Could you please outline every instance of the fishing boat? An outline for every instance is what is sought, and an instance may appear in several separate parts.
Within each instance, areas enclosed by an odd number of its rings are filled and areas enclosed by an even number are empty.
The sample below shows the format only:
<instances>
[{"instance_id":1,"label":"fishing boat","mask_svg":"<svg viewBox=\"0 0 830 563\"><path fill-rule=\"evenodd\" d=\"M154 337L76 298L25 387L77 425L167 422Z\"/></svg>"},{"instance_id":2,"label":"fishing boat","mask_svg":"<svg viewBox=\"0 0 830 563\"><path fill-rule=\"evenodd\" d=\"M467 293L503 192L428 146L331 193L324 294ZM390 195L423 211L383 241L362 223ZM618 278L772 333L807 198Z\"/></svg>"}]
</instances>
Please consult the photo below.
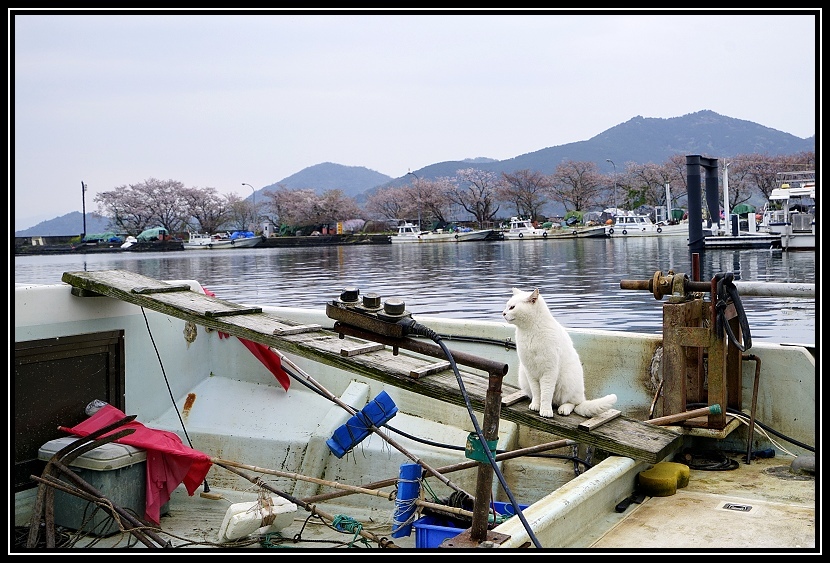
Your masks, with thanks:
<instances>
[{"instance_id":1,"label":"fishing boat","mask_svg":"<svg viewBox=\"0 0 830 563\"><path fill-rule=\"evenodd\" d=\"M119 250L124 250L132 252L148 252L171 251L179 251L184 249L183 241L179 238L171 234L166 228L160 227L154 227L143 231L136 237L128 237L124 244L120 245Z\"/></svg>"},{"instance_id":2,"label":"fishing boat","mask_svg":"<svg viewBox=\"0 0 830 563\"><path fill-rule=\"evenodd\" d=\"M650 216L641 214L621 214L613 216L613 224L604 227L606 235L610 237L621 237L662 236L683 235L688 237L688 225L685 223L669 224L665 222L655 223L651 220Z\"/></svg>"},{"instance_id":3,"label":"fishing boat","mask_svg":"<svg viewBox=\"0 0 830 563\"><path fill-rule=\"evenodd\" d=\"M255 235L252 231L233 231L235 232L218 233L214 234L189 232L189 239L184 244L184 249L189 250L216 250L232 248L250 248L258 245L263 241L263 237Z\"/></svg>"},{"instance_id":4,"label":"fishing boat","mask_svg":"<svg viewBox=\"0 0 830 563\"><path fill-rule=\"evenodd\" d=\"M816 215L815 210L815 171L785 172L778 175L778 188L773 189L762 215L761 230L771 234L779 234L781 238L780 243L782 250L815 250Z\"/></svg>"},{"instance_id":5,"label":"fishing boat","mask_svg":"<svg viewBox=\"0 0 830 563\"><path fill-rule=\"evenodd\" d=\"M452 319L409 311L403 298L383 298L367 288L348 287L328 297L324 307L250 306L215 297L196 280L160 280L121 270L64 272L61 284L15 284L13 467L14 539L12 551L99 550L110 548L292 548L297 549L372 548L396 551L494 549L632 551L815 552L819 509L815 490L816 398L815 344L752 343L745 313L756 299L815 299L814 284L736 282L729 273L699 282L680 272L643 272L641 279L619 280L624 293L652 293L666 320L663 334L636 334L597 329L568 330L584 364L587 397L617 393L616 408L590 420L576 415L541 418L518 388L514 328L505 322Z\"/></svg>"},{"instance_id":6,"label":"fishing boat","mask_svg":"<svg viewBox=\"0 0 830 563\"><path fill-rule=\"evenodd\" d=\"M569 226L565 225L557 229L553 229L550 233L549 236L554 239L567 238L605 238L609 235L606 234L605 227L601 225L581 226Z\"/></svg>"},{"instance_id":7,"label":"fishing boat","mask_svg":"<svg viewBox=\"0 0 830 563\"><path fill-rule=\"evenodd\" d=\"M504 240L521 240L546 239L551 234L551 230L547 229L534 227L530 220L519 217L511 217L508 228L502 231Z\"/></svg>"},{"instance_id":8,"label":"fishing boat","mask_svg":"<svg viewBox=\"0 0 830 563\"><path fill-rule=\"evenodd\" d=\"M397 233L389 237L392 244L411 243L430 243L453 242L478 241L485 240L493 233L493 229L473 229L460 227L449 230L440 229L432 230L422 230L419 226L409 222L405 222L397 226Z\"/></svg>"}]
</instances>

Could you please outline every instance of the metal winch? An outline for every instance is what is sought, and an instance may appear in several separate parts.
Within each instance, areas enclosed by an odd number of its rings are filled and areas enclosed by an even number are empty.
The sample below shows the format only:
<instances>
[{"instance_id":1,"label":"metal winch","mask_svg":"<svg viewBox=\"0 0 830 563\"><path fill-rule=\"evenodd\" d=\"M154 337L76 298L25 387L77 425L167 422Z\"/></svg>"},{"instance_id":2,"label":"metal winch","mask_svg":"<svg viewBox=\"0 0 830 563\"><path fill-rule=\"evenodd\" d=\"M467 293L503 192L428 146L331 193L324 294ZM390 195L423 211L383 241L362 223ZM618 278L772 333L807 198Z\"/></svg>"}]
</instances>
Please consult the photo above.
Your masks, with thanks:
<instances>
[{"instance_id":1,"label":"metal winch","mask_svg":"<svg viewBox=\"0 0 830 563\"><path fill-rule=\"evenodd\" d=\"M687 274L670 272L657 271L650 279L644 281L624 280L620 282L620 289L648 290L659 300L668 295L668 302L663 305L662 403L664 416L687 412L687 404L697 403L722 406L709 414L705 423L692 418L683 424L721 430L727 425L727 408L742 410L742 359L758 359L752 355L744 357L743 352L751 347L750 331L737 291L732 273L718 274L710 282L694 281ZM753 404L757 391L757 379L753 396ZM709 301L703 299L707 292L711 296Z\"/></svg>"}]
</instances>

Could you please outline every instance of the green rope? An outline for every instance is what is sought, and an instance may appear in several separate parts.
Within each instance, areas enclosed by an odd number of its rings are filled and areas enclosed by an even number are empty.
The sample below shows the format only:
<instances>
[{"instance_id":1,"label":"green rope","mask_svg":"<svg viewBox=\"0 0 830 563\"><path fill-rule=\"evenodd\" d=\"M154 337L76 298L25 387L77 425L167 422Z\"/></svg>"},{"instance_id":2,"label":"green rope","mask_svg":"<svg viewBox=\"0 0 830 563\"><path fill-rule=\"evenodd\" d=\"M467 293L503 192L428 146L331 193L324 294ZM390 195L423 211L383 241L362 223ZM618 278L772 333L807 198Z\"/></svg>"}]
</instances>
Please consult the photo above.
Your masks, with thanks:
<instances>
[{"instance_id":1,"label":"green rope","mask_svg":"<svg viewBox=\"0 0 830 563\"><path fill-rule=\"evenodd\" d=\"M348 546L352 547L355 541L360 541L366 545L368 545L368 541L364 538L359 538L359 535L363 528L362 524L352 518L345 515L336 515L332 523L335 530L345 533L353 533L354 535Z\"/></svg>"},{"instance_id":2,"label":"green rope","mask_svg":"<svg viewBox=\"0 0 830 563\"><path fill-rule=\"evenodd\" d=\"M260 544L263 548L270 549L291 549L291 546L283 545L282 541L288 539L283 536L278 532L272 532L264 535L261 540Z\"/></svg>"}]
</instances>

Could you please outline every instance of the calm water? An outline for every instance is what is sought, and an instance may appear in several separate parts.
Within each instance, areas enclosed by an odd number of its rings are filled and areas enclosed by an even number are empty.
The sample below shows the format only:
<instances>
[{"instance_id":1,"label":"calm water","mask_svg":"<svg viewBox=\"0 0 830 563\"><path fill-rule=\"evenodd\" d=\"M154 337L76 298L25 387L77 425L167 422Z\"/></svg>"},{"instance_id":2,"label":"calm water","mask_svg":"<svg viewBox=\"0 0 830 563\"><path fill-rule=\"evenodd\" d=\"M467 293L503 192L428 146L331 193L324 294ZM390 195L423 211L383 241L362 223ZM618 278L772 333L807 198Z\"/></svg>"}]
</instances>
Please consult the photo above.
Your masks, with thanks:
<instances>
[{"instance_id":1,"label":"calm water","mask_svg":"<svg viewBox=\"0 0 830 563\"><path fill-rule=\"evenodd\" d=\"M64 271L123 269L163 280L195 279L224 299L250 304L324 308L326 302L337 297L344 286L357 286L362 294L374 292L383 298L400 297L415 318L420 314L438 314L450 317L501 321L501 312L513 286L526 289L539 287L554 315L567 327L659 333L662 325L662 303L646 291L620 290L620 280L649 280L657 270L691 274L691 260L685 237L471 242L459 244L335 246L307 248L282 248L148 253L91 254L14 257L15 282L58 283ZM743 281L815 283L815 252L783 252L779 250L707 250L701 257L702 280L709 280L718 272L732 272ZM743 297L753 341L815 344L816 314L815 299Z\"/></svg>"}]
</instances>

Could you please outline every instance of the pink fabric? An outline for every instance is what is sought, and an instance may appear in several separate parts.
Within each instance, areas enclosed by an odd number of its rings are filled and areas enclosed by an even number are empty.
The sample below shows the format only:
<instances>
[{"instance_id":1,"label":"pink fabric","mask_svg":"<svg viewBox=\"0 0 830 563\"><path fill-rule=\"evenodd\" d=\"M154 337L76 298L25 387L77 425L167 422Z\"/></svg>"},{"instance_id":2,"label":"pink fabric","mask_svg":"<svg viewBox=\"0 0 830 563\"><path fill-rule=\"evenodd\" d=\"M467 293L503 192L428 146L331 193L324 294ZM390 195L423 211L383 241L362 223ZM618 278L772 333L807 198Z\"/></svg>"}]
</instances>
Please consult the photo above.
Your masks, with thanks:
<instances>
[{"instance_id":1,"label":"pink fabric","mask_svg":"<svg viewBox=\"0 0 830 563\"><path fill-rule=\"evenodd\" d=\"M191 496L204 480L212 463L208 455L184 445L176 433L148 428L141 423L134 420L107 434L127 428L136 429L133 434L116 440L116 442L146 449L146 501L145 518L155 524L159 524L160 510L180 483L183 483ZM64 431L80 436L86 436L99 429L122 419L127 415L112 405L106 405L88 419L71 428L61 427Z\"/></svg>"},{"instance_id":2,"label":"pink fabric","mask_svg":"<svg viewBox=\"0 0 830 563\"><path fill-rule=\"evenodd\" d=\"M267 346L243 338L239 338L240 342L248 348L254 356L262 362L265 366L276 378L286 391L290 388L290 378L281 366L281 360L279 356ZM204 293L211 297L216 297L214 293L207 288L203 288ZM219 334L220 339L227 338L231 335L220 331Z\"/></svg>"}]
</instances>

